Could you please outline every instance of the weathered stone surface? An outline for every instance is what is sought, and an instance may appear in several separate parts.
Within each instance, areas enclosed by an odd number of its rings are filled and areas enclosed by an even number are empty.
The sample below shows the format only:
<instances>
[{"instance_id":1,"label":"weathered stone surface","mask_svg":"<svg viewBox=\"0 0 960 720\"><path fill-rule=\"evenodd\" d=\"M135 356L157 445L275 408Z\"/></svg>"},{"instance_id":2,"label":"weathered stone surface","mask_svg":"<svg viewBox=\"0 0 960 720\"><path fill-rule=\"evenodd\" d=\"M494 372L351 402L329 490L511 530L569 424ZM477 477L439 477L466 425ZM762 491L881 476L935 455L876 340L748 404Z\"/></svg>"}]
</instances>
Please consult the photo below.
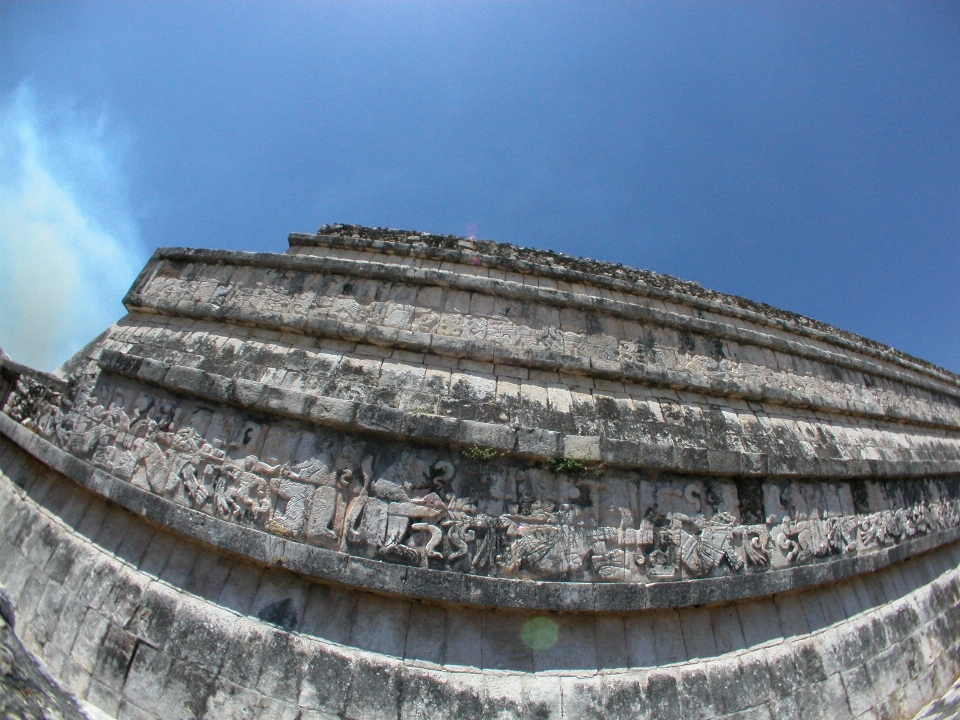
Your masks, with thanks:
<instances>
[{"instance_id":1,"label":"weathered stone surface","mask_svg":"<svg viewBox=\"0 0 960 720\"><path fill-rule=\"evenodd\" d=\"M960 681L957 682L941 697L932 702L917 714L916 720L952 720L960 715Z\"/></svg>"},{"instance_id":2,"label":"weathered stone surface","mask_svg":"<svg viewBox=\"0 0 960 720\"><path fill-rule=\"evenodd\" d=\"M330 225L314 236L291 235L288 255L174 249L158 250L124 301L130 313L54 378L0 361L4 395L0 423L0 568L23 640L77 694L116 717L675 717L679 718L908 717L954 682L960 638L960 377L889 348L807 319L651 273L476 240Z\"/></svg>"},{"instance_id":3,"label":"weathered stone surface","mask_svg":"<svg viewBox=\"0 0 960 720\"><path fill-rule=\"evenodd\" d=\"M0 714L5 718L15 718L19 720L45 720L49 718L62 718L66 720L90 720L90 716L80 705L73 693L54 680L28 649L24 647L14 632L12 607L4 590L0 587L0 606L6 609L0 617Z\"/></svg>"}]
</instances>

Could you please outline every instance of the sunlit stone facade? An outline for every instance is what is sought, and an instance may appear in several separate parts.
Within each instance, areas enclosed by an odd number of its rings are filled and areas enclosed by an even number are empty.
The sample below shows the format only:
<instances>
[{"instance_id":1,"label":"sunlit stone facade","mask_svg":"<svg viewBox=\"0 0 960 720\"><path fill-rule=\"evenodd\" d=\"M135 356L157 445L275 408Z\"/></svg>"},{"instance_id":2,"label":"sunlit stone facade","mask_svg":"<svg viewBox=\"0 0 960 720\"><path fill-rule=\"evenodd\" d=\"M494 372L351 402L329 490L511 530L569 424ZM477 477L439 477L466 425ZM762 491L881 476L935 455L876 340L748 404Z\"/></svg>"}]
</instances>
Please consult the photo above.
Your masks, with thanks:
<instances>
[{"instance_id":1,"label":"sunlit stone facade","mask_svg":"<svg viewBox=\"0 0 960 720\"><path fill-rule=\"evenodd\" d=\"M6 397L0 423L0 577L18 614L17 632L60 682L103 711L121 717L554 717L801 718L908 717L947 688L959 672L960 378L928 363L814 321L658 274L506 245L454 237L336 225L312 235L293 234L285 255L177 249L157 250L124 300L128 314L50 378L5 361Z\"/></svg>"}]
</instances>

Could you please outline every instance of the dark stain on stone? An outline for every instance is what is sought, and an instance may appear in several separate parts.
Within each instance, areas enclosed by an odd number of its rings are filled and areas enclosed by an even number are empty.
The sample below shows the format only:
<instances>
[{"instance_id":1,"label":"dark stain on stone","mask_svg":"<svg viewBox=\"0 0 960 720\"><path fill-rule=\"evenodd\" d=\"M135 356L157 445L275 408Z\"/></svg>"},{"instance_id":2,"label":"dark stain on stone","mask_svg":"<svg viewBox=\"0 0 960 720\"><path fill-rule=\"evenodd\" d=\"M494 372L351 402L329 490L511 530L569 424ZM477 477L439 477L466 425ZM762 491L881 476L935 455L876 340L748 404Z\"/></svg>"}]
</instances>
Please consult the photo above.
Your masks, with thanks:
<instances>
[{"instance_id":1,"label":"dark stain on stone","mask_svg":"<svg viewBox=\"0 0 960 720\"><path fill-rule=\"evenodd\" d=\"M695 353L697 345L696 341L692 334L685 332L678 332L682 349L689 353Z\"/></svg>"},{"instance_id":2,"label":"dark stain on stone","mask_svg":"<svg viewBox=\"0 0 960 720\"><path fill-rule=\"evenodd\" d=\"M258 618L267 622L281 627L287 630L292 630L297 626L298 619L292 598L287 598L264 606L258 613Z\"/></svg>"},{"instance_id":3,"label":"dark stain on stone","mask_svg":"<svg viewBox=\"0 0 960 720\"><path fill-rule=\"evenodd\" d=\"M722 339L715 339L713 344L713 348L714 352L713 357L718 360L723 359L726 357L724 350L724 345Z\"/></svg>"},{"instance_id":4,"label":"dark stain on stone","mask_svg":"<svg viewBox=\"0 0 960 720\"><path fill-rule=\"evenodd\" d=\"M745 524L762 524L764 520L764 508L762 482L757 478L738 477L734 480L740 505L741 520Z\"/></svg>"},{"instance_id":5,"label":"dark stain on stone","mask_svg":"<svg viewBox=\"0 0 960 720\"><path fill-rule=\"evenodd\" d=\"M704 489L703 502L709 506L713 513L720 511L725 503L720 487L716 482L709 480L704 483ZM762 493L761 491L760 512L762 517ZM762 523L762 520L757 521Z\"/></svg>"},{"instance_id":6,"label":"dark stain on stone","mask_svg":"<svg viewBox=\"0 0 960 720\"><path fill-rule=\"evenodd\" d=\"M863 480L855 480L850 483L850 488L855 510L858 515L866 515L870 513L869 500L866 484Z\"/></svg>"},{"instance_id":7,"label":"dark stain on stone","mask_svg":"<svg viewBox=\"0 0 960 720\"><path fill-rule=\"evenodd\" d=\"M602 326L599 318L596 313L588 312L585 316L586 332L588 336L602 334Z\"/></svg>"}]
</instances>

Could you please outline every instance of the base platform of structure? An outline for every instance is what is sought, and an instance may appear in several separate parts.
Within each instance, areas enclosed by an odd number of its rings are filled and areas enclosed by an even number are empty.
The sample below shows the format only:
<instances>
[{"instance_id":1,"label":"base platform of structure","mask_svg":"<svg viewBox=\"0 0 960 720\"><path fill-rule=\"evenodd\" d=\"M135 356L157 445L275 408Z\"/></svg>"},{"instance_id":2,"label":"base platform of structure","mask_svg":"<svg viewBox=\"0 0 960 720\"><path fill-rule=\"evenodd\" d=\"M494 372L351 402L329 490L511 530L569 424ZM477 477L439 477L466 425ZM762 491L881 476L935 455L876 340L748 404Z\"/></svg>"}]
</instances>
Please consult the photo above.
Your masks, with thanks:
<instances>
[{"instance_id":1,"label":"base platform of structure","mask_svg":"<svg viewBox=\"0 0 960 720\"><path fill-rule=\"evenodd\" d=\"M403 599L319 583L278 568L267 569L183 538L80 487L4 440L0 452L0 579L13 601L19 636L65 686L108 715L123 718L543 718L909 718L952 686L960 668L960 545L946 545L863 577L748 602L617 614L506 612ZM934 714L952 706L953 693L927 711Z\"/></svg>"}]
</instances>

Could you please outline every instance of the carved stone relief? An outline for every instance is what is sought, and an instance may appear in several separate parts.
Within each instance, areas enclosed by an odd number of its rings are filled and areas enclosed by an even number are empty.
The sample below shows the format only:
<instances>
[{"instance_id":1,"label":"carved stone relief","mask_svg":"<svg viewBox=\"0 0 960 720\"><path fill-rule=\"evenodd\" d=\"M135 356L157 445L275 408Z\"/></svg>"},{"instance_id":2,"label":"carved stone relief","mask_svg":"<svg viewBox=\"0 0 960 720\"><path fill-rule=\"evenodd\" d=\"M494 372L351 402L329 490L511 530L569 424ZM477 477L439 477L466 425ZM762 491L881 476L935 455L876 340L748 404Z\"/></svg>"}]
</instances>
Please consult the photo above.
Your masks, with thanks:
<instances>
[{"instance_id":1,"label":"carved stone relief","mask_svg":"<svg viewBox=\"0 0 960 720\"><path fill-rule=\"evenodd\" d=\"M858 516L848 484L765 481L762 522L742 523L735 482L719 479L697 479L609 471L598 477L555 474L548 468L497 458L485 462L450 449L374 441L329 430L306 429L293 422L247 417L235 410L179 400L158 391L145 392L131 382L102 376L79 385L73 402L50 403L37 414L36 431L65 450L138 487L204 513L306 543L391 562L484 575L535 579L608 582L653 582L728 574L750 573L872 551L959 524L960 514L956 481L914 481L915 502L895 498Z\"/></svg>"},{"instance_id":2,"label":"carved stone relief","mask_svg":"<svg viewBox=\"0 0 960 720\"><path fill-rule=\"evenodd\" d=\"M14 387L6 401L0 409L14 419L30 429L35 429L42 424L47 425L52 421L53 411L62 402L59 394L43 384L25 376L21 376L17 379Z\"/></svg>"}]
</instances>

